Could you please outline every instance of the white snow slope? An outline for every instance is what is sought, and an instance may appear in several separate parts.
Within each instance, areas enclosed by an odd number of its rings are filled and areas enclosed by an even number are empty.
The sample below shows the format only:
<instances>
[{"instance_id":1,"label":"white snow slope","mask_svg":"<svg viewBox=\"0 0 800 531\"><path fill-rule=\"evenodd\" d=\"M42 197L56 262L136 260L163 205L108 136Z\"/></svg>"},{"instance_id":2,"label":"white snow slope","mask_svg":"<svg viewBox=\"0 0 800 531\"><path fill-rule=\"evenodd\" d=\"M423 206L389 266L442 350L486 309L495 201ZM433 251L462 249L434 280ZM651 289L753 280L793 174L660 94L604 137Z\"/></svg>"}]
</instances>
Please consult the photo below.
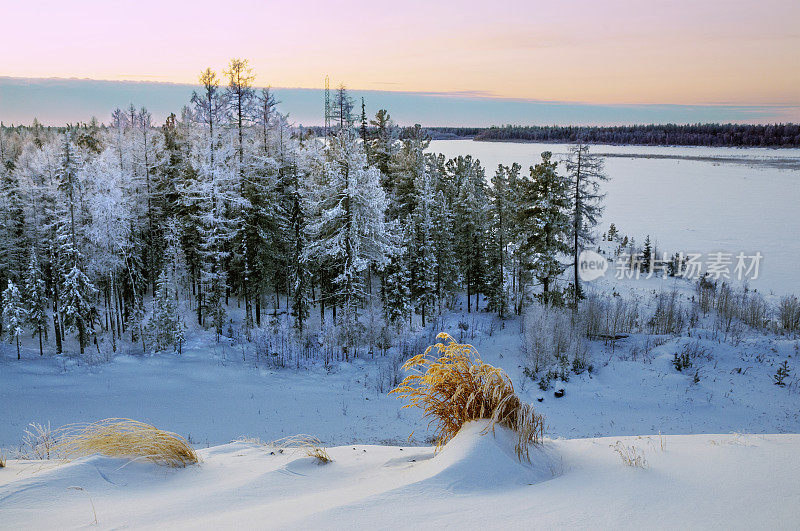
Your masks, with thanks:
<instances>
[{"instance_id":1,"label":"white snow slope","mask_svg":"<svg viewBox=\"0 0 800 531\"><path fill-rule=\"evenodd\" d=\"M39 528L68 529L94 527L95 517L99 528L188 528L192 529L249 528L315 529L324 528L458 528L462 529L569 528L639 529L644 528L793 528L800 518L800 462L796 458L800 444L800 435L699 435L621 439L627 445L635 445L648 461L644 469L626 466L612 447L616 438L550 440L531 454L531 465L519 464L513 453L513 436L501 428L483 435L485 421L468 424L438 455L430 447L344 446L329 449L334 462L323 466L297 452L274 453L260 445L234 443L202 450L203 463L184 469L168 469L145 463L95 457L64 464L12 461L0 473L0 527L8 529Z\"/></svg>"}]
</instances>

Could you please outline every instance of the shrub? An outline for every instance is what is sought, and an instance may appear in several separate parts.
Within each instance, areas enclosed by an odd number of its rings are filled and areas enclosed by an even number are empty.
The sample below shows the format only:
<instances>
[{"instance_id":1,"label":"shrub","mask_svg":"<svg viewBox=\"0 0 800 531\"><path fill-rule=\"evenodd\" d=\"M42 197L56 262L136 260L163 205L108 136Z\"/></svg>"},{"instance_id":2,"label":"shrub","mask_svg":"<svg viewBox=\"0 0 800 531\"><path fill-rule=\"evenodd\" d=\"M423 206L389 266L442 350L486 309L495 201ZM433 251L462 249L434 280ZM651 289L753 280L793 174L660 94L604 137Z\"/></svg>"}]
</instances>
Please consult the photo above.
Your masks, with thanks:
<instances>
[{"instance_id":1,"label":"shrub","mask_svg":"<svg viewBox=\"0 0 800 531\"><path fill-rule=\"evenodd\" d=\"M756 292L748 293L746 290L742 295L742 299L740 305L740 312L742 321L748 326L757 330L762 330L767 323L769 306L762 295Z\"/></svg>"},{"instance_id":2,"label":"shrub","mask_svg":"<svg viewBox=\"0 0 800 531\"><path fill-rule=\"evenodd\" d=\"M702 276L697 282L696 287L698 305L705 315L714 307L716 295L716 285L708 280L706 276Z\"/></svg>"},{"instance_id":3,"label":"shrub","mask_svg":"<svg viewBox=\"0 0 800 531\"><path fill-rule=\"evenodd\" d=\"M688 354L684 353L679 355L678 353L674 353L672 362L674 367L680 372L681 372L685 369L692 367L692 362Z\"/></svg>"},{"instance_id":4,"label":"shrub","mask_svg":"<svg viewBox=\"0 0 800 531\"><path fill-rule=\"evenodd\" d=\"M58 429L56 437L59 443L54 447L56 457L67 459L73 459L96 454L112 457L128 458L134 460L145 459L160 465L172 467L182 467L200 462L198 456L185 439L177 434L160 430L148 424L128 419L107 419L86 425L71 425Z\"/></svg>"},{"instance_id":5,"label":"shrub","mask_svg":"<svg viewBox=\"0 0 800 531\"><path fill-rule=\"evenodd\" d=\"M447 334L442 333L436 337L445 341L426 348L425 353L414 356L404 364L404 370L414 372L406 377L399 386L390 392L410 401L404 407L419 407L424 410L424 417L430 419L429 427L434 425L437 446L441 447L454 436L465 422L480 419L489 419L492 426L499 424L516 431L519 438L514 449L519 459L529 459L529 446L542 442L544 425L543 416L536 413L531 405L523 403L516 395L511 380L502 370L481 361L473 346L458 343ZM428 356L435 349L439 357Z\"/></svg>"},{"instance_id":6,"label":"shrub","mask_svg":"<svg viewBox=\"0 0 800 531\"><path fill-rule=\"evenodd\" d=\"M778 307L778 320L782 329L787 332L791 333L800 331L800 301L795 295L788 295L781 298Z\"/></svg>"},{"instance_id":7,"label":"shrub","mask_svg":"<svg viewBox=\"0 0 800 531\"><path fill-rule=\"evenodd\" d=\"M775 384L781 387L785 387L785 379L790 375L791 371L786 360L784 360L783 364L777 369L776 373L773 378Z\"/></svg>"},{"instance_id":8,"label":"shrub","mask_svg":"<svg viewBox=\"0 0 800 531\"><path fill-rule=\"evenodd\" d=\"M717 315L716 322L716 328L723 330L726 334L731 331L733 322L738 312L738 299L733 290L728 284L723 282L718 288L715 304L715 310Z\"/></svg>"},{"instance_id":9,"label":"shrub","mask_svg":"<svg viewBox=\"0 0 800 531\"><path fill-rule=\"evenodd\" d=\"M659 292L656 298L656 308L648 323L651 334L661 335L666 334L679 334L683 328L685 323L685 315L683 309L678 301L678 294L676 289L669 292Z\"/></svg>"},{"instance_id":10,"label":"shrub","mask_svg":"<svg viewBox=\"0 0 800 531\"><path fill-rule=\"evenodd\" d=\"M570 311L563 308L533 304L525 314L523 325L523 349L534 373L538 373L566 357L570 359L580 358L582 363L586 363L587 347L584 340L585 332L581 320L574 320Z\"/></svg>"},{"instance_id":11,"label":"shrub","mask_svg":"<svg viewBox=\"0 0 800 531\"><path fill-rule=\"evenodd\" d=\"M639 319L639 310L637 301L630 301L618 296L614 297L605 297L595 294L588 294L581 308L581 319L585 328L586 335L589 339L608 338L612 340L619 334L631 333L635 328Z\"/></svg>"}]
</instances>

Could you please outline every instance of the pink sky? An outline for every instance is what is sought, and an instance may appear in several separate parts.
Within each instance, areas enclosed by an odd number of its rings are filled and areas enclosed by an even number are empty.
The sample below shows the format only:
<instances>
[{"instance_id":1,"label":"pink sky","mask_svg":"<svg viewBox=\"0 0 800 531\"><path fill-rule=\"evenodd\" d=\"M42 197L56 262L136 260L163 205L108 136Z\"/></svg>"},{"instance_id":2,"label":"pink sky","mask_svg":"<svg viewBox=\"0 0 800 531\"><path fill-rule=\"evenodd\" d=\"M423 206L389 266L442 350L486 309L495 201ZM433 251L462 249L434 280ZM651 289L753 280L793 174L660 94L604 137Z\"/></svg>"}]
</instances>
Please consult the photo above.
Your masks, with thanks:
<instances>
[{"instance_id":1,"label":"pink sky","mask_svg":"<svg viewBox=\"0 0 800 531\"><path fill-rule=\"evenodd\" d=\"M136 0L34 1L2 0L3 46L0 75L20 77L74 77L98 79L192 82L206 65L222 72L231 56L248 58L256 73L258 84L286 87L321 87L324 74L355 89L485 93L505 97L600 103L699 103L800 104L800 4L797 0L721 1L594 1L590 0L510 1L316 1L286 0L281 2Z\"/></svg>"}]
</instances>

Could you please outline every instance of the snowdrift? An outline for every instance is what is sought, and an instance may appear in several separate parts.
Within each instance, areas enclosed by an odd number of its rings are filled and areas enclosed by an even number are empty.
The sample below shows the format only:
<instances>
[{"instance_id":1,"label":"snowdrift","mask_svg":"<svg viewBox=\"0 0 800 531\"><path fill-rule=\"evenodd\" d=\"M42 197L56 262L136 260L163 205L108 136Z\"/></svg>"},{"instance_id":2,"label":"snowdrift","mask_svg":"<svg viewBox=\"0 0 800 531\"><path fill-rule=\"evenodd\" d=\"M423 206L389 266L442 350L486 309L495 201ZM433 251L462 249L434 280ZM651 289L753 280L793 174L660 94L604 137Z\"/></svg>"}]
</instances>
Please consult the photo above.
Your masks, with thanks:
<instances>
[{"instance_id":1,"label":"snowdrift","mask_svg":"<svg viewBox=\"0 0 800 531\"><path fill-rule=\"evenodd\" d=\"M665 439L632 437L547 441L531 451L531 464L519 463L513 449L515 434L499 426L485 433L487 421L475 421L467 424L438 454L431 447L343 446L328 449L334 462L321 466L301 452L274 453L264 445L236 443L200 450L202 464L176 470L149 463L94 456L66 464L10 460L7 468L0 470L0 527L10 529L83 528L94 523L101 529L124 527L214 529L235 527L297 529L320 528L538 528L785 528L794 526L800 517L799 435L712 435L670 436ZM645 469L626 466L611 447L618 439L645 452L648 463Z\"/></svg>"},{"instance_id":2,"label":"snowdrift","mask_svg":"<svg viewBox=\"0 0 800 531\"><path fill-rule=\"evenodd\" d=\"M422 481L427 485L443 488L457 492L480 491L496 491L523 485L530 485L553 478L553 471L558 459L550 441L530 449L530 464L519 460L514 450L518 437L512 430L498 425L491 426L488 419L466 423L454 438L449 441L435 457L416 467L420 477L431 476Z\"/></svg>"}]
</instances>

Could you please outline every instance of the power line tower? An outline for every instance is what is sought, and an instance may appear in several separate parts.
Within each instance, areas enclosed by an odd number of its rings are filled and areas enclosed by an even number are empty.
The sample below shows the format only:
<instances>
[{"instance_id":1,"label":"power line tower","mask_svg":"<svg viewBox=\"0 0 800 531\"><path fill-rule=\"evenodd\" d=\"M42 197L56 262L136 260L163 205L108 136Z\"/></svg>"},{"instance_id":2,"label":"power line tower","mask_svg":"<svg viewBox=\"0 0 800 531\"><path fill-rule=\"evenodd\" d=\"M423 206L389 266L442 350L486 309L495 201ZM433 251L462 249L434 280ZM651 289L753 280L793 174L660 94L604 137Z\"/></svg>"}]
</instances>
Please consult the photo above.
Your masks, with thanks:
<instances>
[{"instance_id":1,"label":"power line tower","mask_svg":"<svg viewBox=\"0 0 800 531\"><path fill-rule=\"evenodd\" d=\"M324 128L325 137L327 137L329 133L330 129L331 114L331 110L330 89L329 76L325 75L325 85L324 91L325 103Z\"/></svg>"}]
</instances>

